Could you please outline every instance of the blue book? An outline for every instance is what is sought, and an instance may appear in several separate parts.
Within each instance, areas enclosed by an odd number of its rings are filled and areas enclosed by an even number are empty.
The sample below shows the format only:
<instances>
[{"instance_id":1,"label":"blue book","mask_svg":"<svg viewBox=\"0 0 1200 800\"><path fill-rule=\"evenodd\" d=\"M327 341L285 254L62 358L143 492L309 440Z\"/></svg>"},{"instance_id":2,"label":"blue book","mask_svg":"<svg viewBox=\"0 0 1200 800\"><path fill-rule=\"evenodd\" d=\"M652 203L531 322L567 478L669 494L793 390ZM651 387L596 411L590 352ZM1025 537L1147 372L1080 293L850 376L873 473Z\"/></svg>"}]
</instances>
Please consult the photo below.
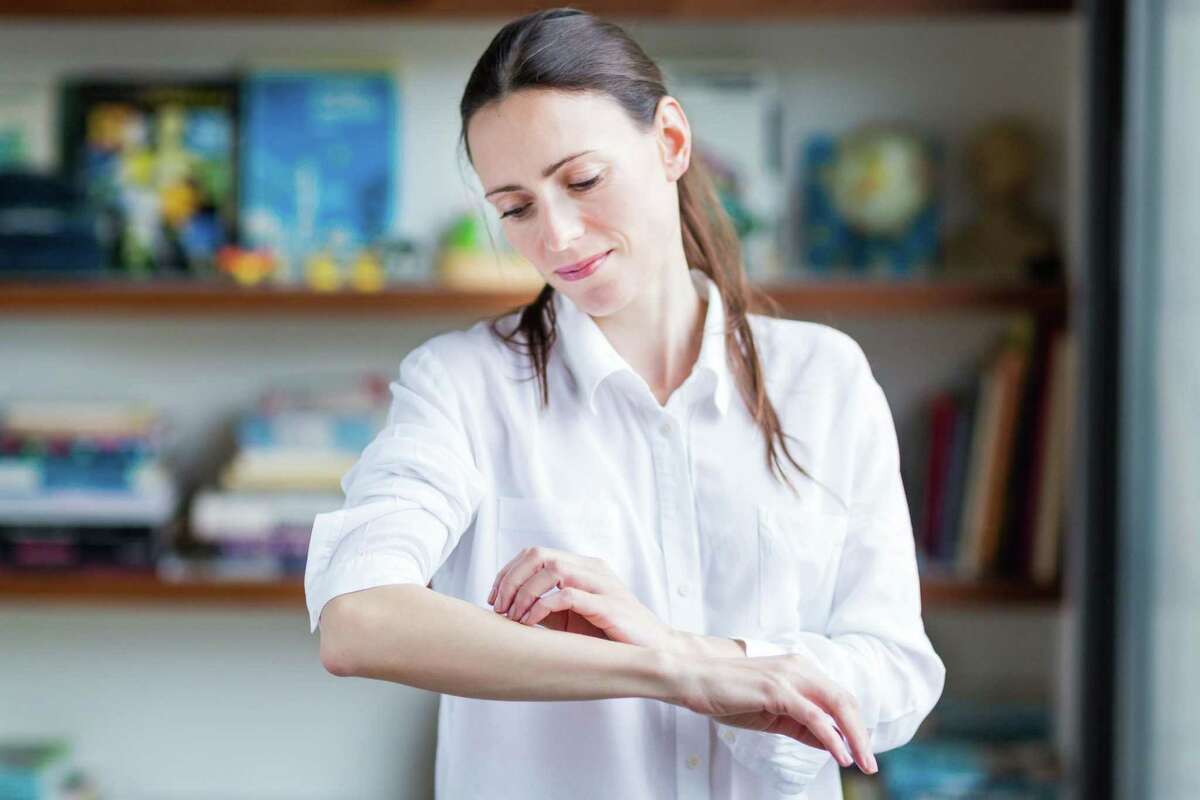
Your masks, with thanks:
<instances>
[{"instance_id":1,"label":"blue book","mask_svg":"<svg viewBox=\"0 0 1200 800\"><path fill-rule=\"evenodd\" d=\"M376 243L387 231L395 213L398 172L395 153L401 114L393 81L387 71L266 71L250 75L243 89L240 204L243 243L249 247L266 249L276 255L283 280L301 280L306 259L317 253L325 253L340 261L350 260L360 248Z\"/></svg>"},{"instance_id":2,"label":"blue book","mask_svg":"<svg viewBox=\"0 0 1200 800\"><path fill-rule=\"evenodd\" d=\"M95 796L90 790L83 775L74 765L69 745L60 739L42 742L16 742L0 743L0 798L7 800L49 800L70 796L83 799Z\"/></svg>"},{"instance_id":3,"label":"blue book","mask_svg":"<svg viewBox=\"0 0 1200 800\"><path fill-rule=\"evenodd\" d=\"M240 449L301 448L359 453L371 442L384 423L384 414L341 414L319 411L283 411L272 413L249 412L243 415L237 425L237 442Z\"/></svg>"}]
</instances>

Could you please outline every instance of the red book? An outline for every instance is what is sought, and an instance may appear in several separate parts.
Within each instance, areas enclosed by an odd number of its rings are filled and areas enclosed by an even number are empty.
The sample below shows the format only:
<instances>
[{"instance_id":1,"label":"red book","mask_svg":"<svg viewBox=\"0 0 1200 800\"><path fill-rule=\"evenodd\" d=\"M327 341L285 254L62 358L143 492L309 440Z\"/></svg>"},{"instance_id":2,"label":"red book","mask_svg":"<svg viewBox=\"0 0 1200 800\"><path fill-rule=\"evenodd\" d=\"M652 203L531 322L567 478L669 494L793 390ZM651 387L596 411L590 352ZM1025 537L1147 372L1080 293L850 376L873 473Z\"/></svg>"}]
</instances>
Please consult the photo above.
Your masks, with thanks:
<instances>
[{"instance_id":1,"label":"red book","mask_svg":"<svg viewBox=\"0 0 1200 800\"><path fill-rule=\"evenodd\" d=\"M929 410L930 420L930 433L925 491L923 499L923 512L919 543L923 552L932 556L939 552L939 535L942 528L946 506L945 499L945 490L950 459L955 408L953 395L949 392L940 392L930 402Z\"/></svg>"}]
</instances>

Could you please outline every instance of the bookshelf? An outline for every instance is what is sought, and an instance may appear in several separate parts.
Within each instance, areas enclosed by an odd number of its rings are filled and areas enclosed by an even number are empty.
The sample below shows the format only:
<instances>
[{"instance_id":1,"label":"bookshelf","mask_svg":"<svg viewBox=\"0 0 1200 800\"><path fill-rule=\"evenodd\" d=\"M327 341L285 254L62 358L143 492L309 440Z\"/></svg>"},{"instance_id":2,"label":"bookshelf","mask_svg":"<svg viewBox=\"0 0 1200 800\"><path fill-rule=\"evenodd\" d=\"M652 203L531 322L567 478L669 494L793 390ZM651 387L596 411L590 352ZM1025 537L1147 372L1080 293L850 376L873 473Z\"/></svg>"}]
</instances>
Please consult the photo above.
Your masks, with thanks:
<instances>
[{"instance_id":1,"label":"bookshelf","mask_svg":"<svg viewBox=\"0 0 1200 800\"><path fill-rule=\"evenodd\" d=\"M97 762L127 781L124 794L168 794L185 778L199 794L229 795L229 772L196 767L188 752L237 767L241 793L344 794L348 785L382 796L432 795L432 748L427 735L436 711L415 694L363 681L338 683L322 673L307 626L285 620L305 615L301 581L169 582L152 575L0 574L0 626L11 632L0 707L38 708L29 719L56 719ZM266 379L312 364L391 362L392 354L455 317L478 317L507 310L528 299L530 292L466 292L431 286L393 287L379 294L316 293L300 289L244 289L228 283L0 282L0 337L21 337L0 362L30 392L70 392L85 386L117 394L126 385L144 386L147 399L177 411L194 430L215 431L218 419ZM802 102L803 120L848 119L869 112L916 115L938 130L958 131L960 121L1007 108L1032 114L1046 124L1065 164L1077 159L1083 135L1068 111L1080 103L1078 42L1086 41L1078 4L1070 0L756 0L738 5L698 0L587 3L598 14L635 20L656 53L703 52L760 55L784 74L791 102ZM454 133L454 90L495 24L533 5L427 0L243 4L92 0L0 0L0 18L10 24L0 60L22 77L42 82L114 62L142 68L171 62L199 70L223 68L253 53L402 53L414 113L407 135L417 142L439 141ZM815 319L838 314L890 375L899 408L972 352L999 315L1031 314L1043 320L1065 321L1074 302L1070 287L812 280L766 286L785 314ZM1053 697L1058 675L1036 655L1055 650L1071 589L1000 580L966 581L923 575L921 597L932 635L945 644L953 686L1037 684ZM424 152L406 164L405 182L424 188L408 196L412 230L431 230L459 189L451 159ZM1060 220L1081 219L1069 167L1050 177ZM162 756L132 761L133 748ZM360 738L364 718L376 735Z\"/></svg>"},{"instance_id":2,"label":"bookshelf","mask_svg":"<svg viewBox=\"0 0 1200 800\"><path fill-rule=\"evenodd\" d=\"M115 313L220 315L245 313L350 314L402 314L423 317L448 314L481 315L508 310L533 298L534 292L481 291L471 292L432 286L405 286L370 294L346 291L321 293L299 288L241 288L224 283L190 282L102 282L0 282L0 314L52 314L66 311L100 316ZM1045 317L1061 317L1066 311L1068 291L1062 286L1022 285L1011 286L956 282L912 281L794 280L759 284L786 312L798 313L832 311L884 315L958 311L973 312L1003 311L1032 313Z\"/></svg>"},{"instance_id":3,"label":"bookshelf","mask_svg":"<svg viewBox=\"0 0 1200 800\"><path fill-rule=\"evenodd\" d=\"M304 609L303 583L300 579L269 581L166 581L152 574L22 573L18 574L0 574L0 603L28 602L63 604L146 605L191 606L195 607L230 606ZM922 579L922 602L928 608L968 608L982 606L1018 606L1023 608L1056 605L1060 599L1059 586L1043 587L1003 580L966 581L931 577Z\"/></svg>"}]
</instances>

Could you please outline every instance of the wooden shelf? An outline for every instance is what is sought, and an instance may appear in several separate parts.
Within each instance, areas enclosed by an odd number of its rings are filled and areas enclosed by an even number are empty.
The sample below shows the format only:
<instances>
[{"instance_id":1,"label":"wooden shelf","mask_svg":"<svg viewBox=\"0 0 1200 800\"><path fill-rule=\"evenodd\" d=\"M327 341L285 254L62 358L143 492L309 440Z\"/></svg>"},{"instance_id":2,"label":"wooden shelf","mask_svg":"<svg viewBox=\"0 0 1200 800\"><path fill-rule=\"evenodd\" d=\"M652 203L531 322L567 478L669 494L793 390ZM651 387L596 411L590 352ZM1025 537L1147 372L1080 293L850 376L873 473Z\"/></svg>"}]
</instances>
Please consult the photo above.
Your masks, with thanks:
<instances>
[{"instance_id":1,"label":"wooden shelf","mask_svg":"<svg viewBox=\"0 0 1200 800\"><path fill-rule=\"evenodd\" d=\"M532 299L536 292L468 292L433 286L393 287L378 293L324 292L286 288L244 288L222 283L178 282L0 282L0 314L50 314L57 313L167 315L185 314L208 315L276 313L330 315L393 314L407 316L457 315L479 317L506 311ZM763 284L763 288L788 314L857 313L880 315L966 311L1022 311L1042 315L1065 315L1067 292L1058 286L1012 286L943 282L857 281L806 280Z\"/></svg>"},{"instance_id":2,"label":"wooden shelf","mask_svg":"<svg viewBox=\"0 0 1200 800\"><path fill-rule=\"evenodd\" d=\"M1010 580L989 579L977 581L966 581L922 576L922 601L925 608L939 609L980 606L997 607L1011 607L1054 606L1061 602L1062 593L1059 585L1044 586Z\"/></svg>"},{"instance_id":3,"label":"wooden shelf","mask_svg":"<svg viewBox=\"0 0 1200 800\"><path fill-rule=\"evenodd\" d=\"M272 582L238 581L208 582L204 581L174 582L163 581L153 575L29 574L0 574L0 603L25 602L58 604L161 605L203 607L227 605L305 609L302 580L298 579ZM1053 606L1061 600L1059 587L1034 587L1027 584L993 581L970 583L922 578L923 605L927 610L962 607Z\"/></svg>"},{"instance_id":4,"label":"wooden shelf","mask_svg":"<svg viewBox=\"0 0 1200 800\"><path fill-rule=\"evenodd\" d=\"M61 574L0 574L0 602L17 601L62 604L94 603L101 604L185 605L198 606L225 605L290 607L300 610L305 606L302 581L298 579L283 581L163 581L153 574Z\"/></svg>"},{"instance_id":5,"label":"wooden shelf","mask_svg":"<svg viewBox=\"0 0 1200 800\"><path fill-rule=\"evenodd\" d=\"M235 18L261 20L265 18L365 18L510 19L549 4L515 0L342 0L269 0L250 4L233 0L210 0L201 4L187 0L0 0L0 16L61 19L88 18ZM696 19L773 19L864 16L883 17L993 13L1066 12L1075 9L1074 0L754 0L734 4L719 0L593 0L577 5L602 17Z\"/></svg>"}]
</instances>

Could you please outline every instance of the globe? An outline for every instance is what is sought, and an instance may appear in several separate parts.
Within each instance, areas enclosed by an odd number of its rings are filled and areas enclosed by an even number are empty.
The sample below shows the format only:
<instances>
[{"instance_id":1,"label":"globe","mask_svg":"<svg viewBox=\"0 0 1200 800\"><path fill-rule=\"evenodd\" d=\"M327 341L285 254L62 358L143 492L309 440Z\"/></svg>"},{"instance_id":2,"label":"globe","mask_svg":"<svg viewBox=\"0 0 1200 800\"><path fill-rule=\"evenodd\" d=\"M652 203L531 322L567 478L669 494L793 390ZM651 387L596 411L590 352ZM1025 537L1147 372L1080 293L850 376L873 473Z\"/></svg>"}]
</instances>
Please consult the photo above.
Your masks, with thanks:
<instances>
[{"instance_id":1,"label":"globe","mask_svg":"<svg viewBox=\"0 0 1200 800\"><path fill-rule=\"evenodd\" d=\"M929 202L932 190L933 164L925 145L919 137L900 128L865 128L848 134L839 141L838 150L829 174L830 189L836 209L851 227L866 235L890 235L902 233Z\"/></svg>"}]
</instances>

